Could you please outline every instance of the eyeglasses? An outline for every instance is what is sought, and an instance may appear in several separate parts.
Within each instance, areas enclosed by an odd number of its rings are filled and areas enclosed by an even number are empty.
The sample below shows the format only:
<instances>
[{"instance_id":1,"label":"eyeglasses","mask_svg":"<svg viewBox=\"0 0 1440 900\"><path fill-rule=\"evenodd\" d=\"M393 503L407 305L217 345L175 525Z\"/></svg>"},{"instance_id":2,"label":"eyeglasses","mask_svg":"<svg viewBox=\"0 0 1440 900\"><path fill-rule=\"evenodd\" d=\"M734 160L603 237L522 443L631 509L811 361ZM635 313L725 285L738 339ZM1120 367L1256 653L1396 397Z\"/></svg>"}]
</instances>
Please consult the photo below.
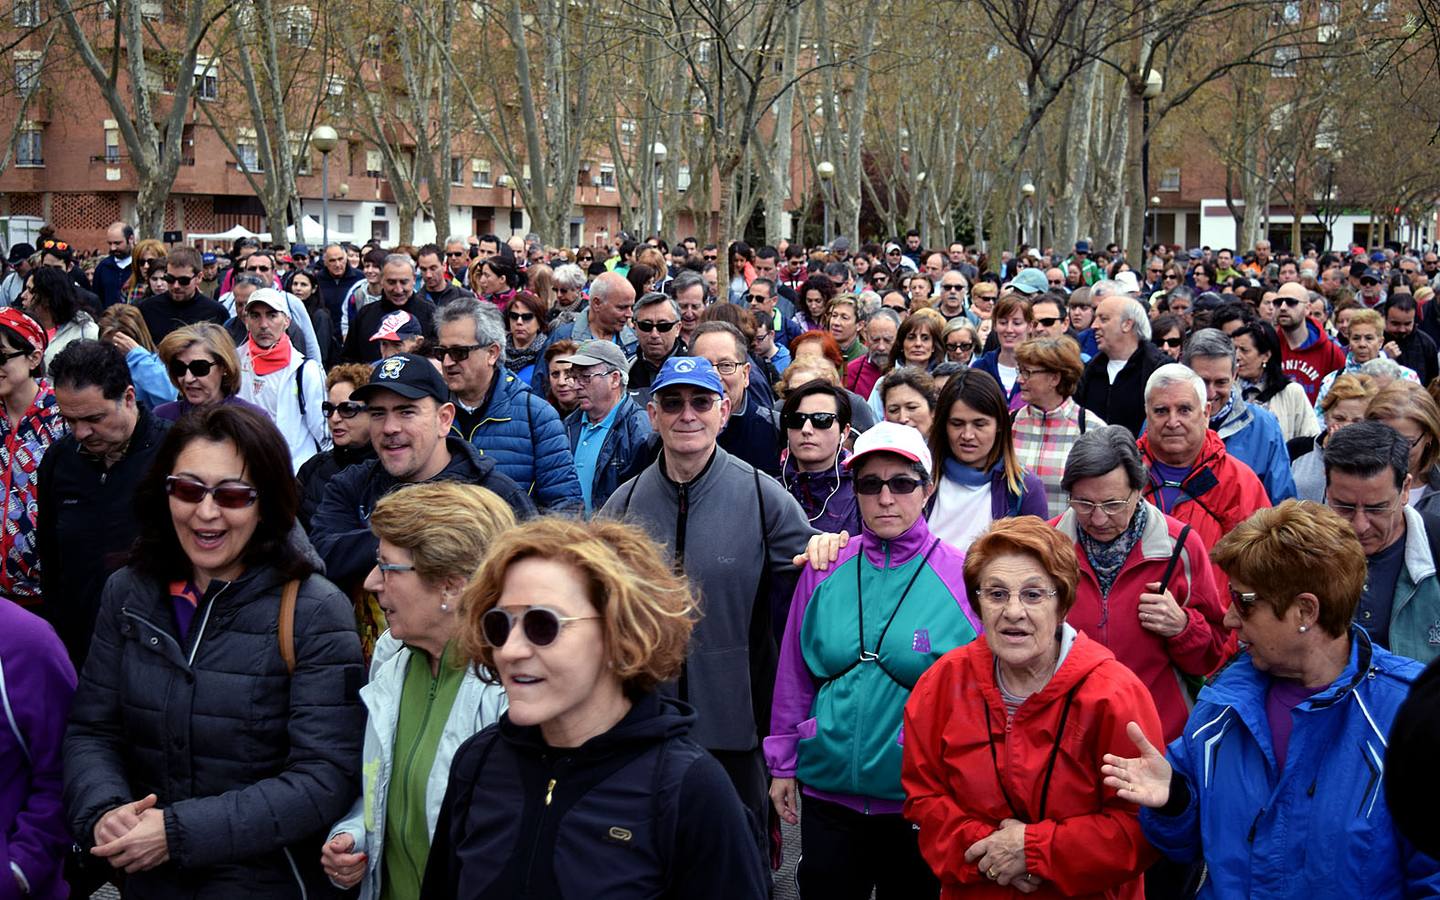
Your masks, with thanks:
<instances>
[{"instance_id":1,"label":"eyeglasses","mask_svg":"<svg viewBox=\"0 0 1440 900\"><path fill-rule=\"evenodd\" d=\"M1034 319L1036 324L1044 328L1051 328L1062 320L1058 317L1042 317Z\"/></svg>"},{"instance_id":2,"label":"eyeglasses","mask_svg":"<svg viewBox=\"0 0 1440 900\"><path fill-rule=\"evenodd\" d=\"M1178 280L1180 276L1176 274L1172 273L1166 273L1164 276L1164 280Z\"/></svg>"},{"instance_id":3,"label":"eyeglasses","mask_svg":"<svg viewBox=\"0 0 1440 900\"><path fill-rule=\"evenodd\" d=\"M1298 298L1286 296L1278 299L1280 304L1287 307L1297 307L1306 302Z\"/></svg>"},{"instance_id":4,"label":"eyeglasses","mask_svg":"<svg viewBox=\"0 0 1440 900\"><path fill-rule=\"evenodd\" d=\"M1243 616L1248 616L1253 610L1254 606L1260 598L1257 592L1239 592L1230 586L1229 591L1232 606Z\"/></svg>"},{"instance_id":5,"label":"eyeglasses","mask_svg":"<svg viewBox=\"0 0 1440 900\"><path fill-rule=\"evenodd\" d=\"M761 295L749 294L748 299L753 303L764 303L771 299L768 295Z\"/></svg>"},{"instance_id":6,"label":"eyeglasses","mask_svg":"<svg viewBox=\"0 0 1440 900\"><path fill-rule=\"evenodd\" d=\"M533 321L537 318L534 313L526 312L507 311L506 316L507 320L513 323L528 323Z\"/></svg>"},{"instance_id":7,"label":"eyeglasses","mask_svg":"<svg viewBox=\"0 0 1440 900\"><path fill-rule=\"evenodd\" d=\"M48 239L41 243L41 250L48 250L53 249L64 252L70 250L70 246L67 242Z\"/></svg>"},{"instance_id":8,"label":"eyeglasses","mask_svg":"<svg viewBox=\"0 0 1440 900\"><path fill-rule=\"evenodd\" d=\"M1070 507L1078 516L1085 517L1093 516L1096 511L1100 512L1107 518L1113 518L1121 514L1130 504L1134 495L1129 498L1122 500L1113 500L1101 502L1096 502L1072 498L1069 502Z\"/></svg>"},{"instance_id":9,"label":"eyeglasses","mask_svg":"<svg viewBox=\"0 0 1440 900\"><path fill-rule=\"evenodd\" d=\"M327 401L322 404L322 412L326 418L338 413L343 419L352 419L361 413L368 412L368 407L363 403L355 401L346 401L336 404Z\"/></svg>"},{"instance_id":10,"label":"eyeglasses","mask_svg":"<svg viewBox=\"0 0 1440 900\"><path fill-rule=\"evenodd\" d=\"M898 256L902 255L902 251L895 249L891 249L893 250L887 251L887 255L892 256Z\"/></svg>"},{"instance_id":11,"label":"eyeglasses","mask_svg":"<svg viewBox=\"0 0 1440 900\"><path fill-rule=\"evenodd\" d=\"M445 253L446 258L463 258L468 255L466 251L447 251Z\"/></svg>"},{"instance_id":12,"label":"eyeglasses","mask_svg":"<svg viewBox=\"0 0 1440 900\"><path fill-rule=\"evenodd\" d=\"M200 504L207 495L212 496L216 505L226 509L241 509L253 505L258 497L258 490L251 486L240 484L224 484L212 487L200 482L176 476L168 476L165 481L165 490L168 495L184 503L193 504Z\"/></svg>"},{"instance_id":13,"label":"eyeglasses","mask_svg":"<svg viewBox=\"0 0 1440 900\"><path fill-rule=\"evenodd\" d=\"M679 323L678 321L662 321L640 320L635 322L635 327L642 332L648 333L653 331L657 331L663 334L667 333L674 329Z\"/></svg>"},{"instance_id":14,"label":"eyeglasses","mask_svg":"<svg viewBox=\"0 0 1440 900\"><path fill-rule=\"evenodd\" d=\"M581 262L586 263L593 262L593 257L588 255L584 256L577 257L577 262Z\"/></svg>"},{"instance_id":15,"label":"eyeglasses","mask_svg":"<svg viewBox=\"0 0 1440 900\"><path fill-rule=\"evenodd\" d=\"M1018 596L1023 606L1035 606L1056 595L1057 591L1053 589L1046 589L1035 587L1028 587L1015 591L1001 587L986 587L979 591L982 601L993 606L1007 606L1011 598Z\"/></svg>"},{"instance_id":16,"label":"eyeglasses","mask_svg":"<svg viewBox=\"0 0 1440 900\"><path fill-rule=\"evenodd\" d=\"M415 571L416 566L407 564L384 563L377 554L375 561L375 567L381 572L382 577L394 572L404 572Z\"/></svg>"},{"instance_id":17,"label":"eyeglasses","mask_svg":"<svg viewBox=\"0 0 1440 900\"><path fill-rule=\"evenodd\" d=\"M176 276L167 273L161 276L165 283L170 284L177 284L183 287L191 284L196 276Z\"/></svg>"},{"instance_id":18,"label":"eyeglasses","mask_svg":"<svg viewBox=\"0 0 1440 900\"><path fill-rule=\"evenodd\" d=\"M704 254L703 259L711 262L715 261L719 258L717 254Z\"/></svg>"},{"instance_id":19,"label":"eyeglasses","mask_svg":"<svg viewBox=\"0 0 1440 900\"><path fill-rule=\"evenodd\" d=\"M725 376L733 375L744 363L726 360L712 364L716 371Z\"/></svg>"},{"instance_id":20,"label":"eyeglasses","mask_svg":"<svg viewBox=\"0 0 1440 900\"><path fill-rule=\"evenodd\" d=\"M971 342L959 342L955 343L946 343L946 351L954 353L969 353L973 351L975 345Z\"/></svg>"},{"instance_id":21,"label":"eyeglasses","mask_svg":"<svg viewBox=\"0 0 1440 900\"><path fill-rule=\"evenodd\" d=\"M593 378L606 376L619 370L612 369L604 369L599 371L585 372L576 372L572 371L571 376L573 380L583 383L587 383Z\"/></svg>"},{"instance_id":22,"label":"eyeglasses","mask_svg":"<svg viewBox=\"0 0 1440 900\"><path fill-rule=\"evenodd\" d=\"M218 363L211 360L199 359L186 363L178 359L172 359L168 365L168 372L172 380L178 381L188 372L196 378L205 378Z\"/></svg>"},{"instance_id":23,"label":"eyeglasses","mask_svg":"<svg viewBox=\"0 0 1440 900\"><path fill-rule=\"evenodd\" d=\"M681 413L686 405L686 399L683 395L675 393L667 393L656 397L657 406L666 414L673 415ZM688 405L692 411L701 414L707 413L720 401L718 396L708 392L690 394Z\"/></svg>"},{"instance_id":24,"label":"eyeglasses","mask_svg":"<svg viewBox=\"0 0 1440 900\"><path fill-rule=\"evenodd\" d=\"M1022 367L1017 369L1017 374L1019 378L1029 379L1041 374L1048 374L1051 370L1040 368L1026 368Z\"/></svg>"},{"instance_id":25,"label":"eyeglasses","mask_svg":"<svg viewBox=\"0 0 1440 900\"><path fill-rule=\"evenodd\" d=\"M255 273L267 273L272 271L273 267L266 265L252 265L246 267L243 271Z\"/></svg>"},{"instance_id":26,"label":"eyeglasses","mask_svg":"<svg viewBox=\"0 0 1440 900\"><path fill-rule=\"evenodd\" d=\"M1183 338L1177 337L1161 338L1156 342L1161 346L1169 348L1179 348L1183 346Z\"/></svg>"},{"instance_id":27,"label":"eyeglasses","mask_svg":"<svg viewBox=\"0 0 1440 900\"><path fill-rule=\"evenodd\" d=\"M987 293L980 294L972 294L972 299L977 301L993 302L998 295L991 295Z\"/></svg>"},{"instance_id":28,"label":"eyeglasses","mask_svg":"<svg viewBox=\"0 0 1440 900\"><path fill-rule=\"evenodd\" d=\"M1348 521L1353 520L1358 511L1369 519L1379 519L1392 514L1398 509L1398 500L1383 504L1362 505L1360 506L1332 501L1327 499L1327 505L1335 512Z\"/></svg>"},{"instance_id":29,"label":"eyeglasses","mask_svg":"<svg viewBox=\"0 0 1440 900\"><path fill-rule=\"evenodd\" d=\"M1151 275L1158 275L1163 273L1163 269L1159 268L1152 268L1147 270L1147 273Z\"/></svg>"},{"instance_id":30,"label":"eyeglasses","mask_svg":"<svg viewBox=\"0 0 1440 900\"><path fill-rule=\"evenodd\" d=\"M801 412L793 412L785 415L784 426L788 429L801 430L808 421L816 430L828 430L834 425L838 418L836 413L822 412L807 413Z\"/></svg>"},{"instance_id":31,"label":"eyeglasses","mask_svg":"<svg viewBox=\"0 0 1440 900\"><path fill-rule=\"evenodd\" d=\"M1049 284L1054 287L1063 286L1064 284L1064 279L1050 279Z\"/></svg>"},{"instance_id":32,"label":"eyeglasses","mask_svg":"<svg viewBox=\"0 0 1440 900\"><path fill-rule=\"evenodd\" d=\"M942 292L963 292L964 288L964 285L954 284L942 284L940 285Z\"/></svg>"},{"instance_id":33,"label":"eyeglasses","mask_svg":"<svg viewBox=\"0 0 1440 900\"><path fill-rule=\"evenodd\" d=\"M598 620L602 616L562 616L552 609L541 606L528 607L519 617L509 611L496 607L486 611L481 617L481 631L487 644L496 649L503 647L514 630L517 618L526 641L534 647L545 647L554 643L563 627L577 621Z\"/></svg>"},{"instance_id":34,"label":"eyeglasses","mask_svg":"<svg viewBox=\"0 0 1440 900\"><path fill-rule=\"evenodd\" d=\"M877 476L870 475L859 478L854 481L853 486L855 493L865 495L877 495L881 493L882 488L888 487L893 495L909 495L924 485L924 481L910 476L897 475L887 479L882 479Z\"/></svg>"},{"instance_id":35,"label":"eyeglasses","mask_svg":"<svg viewBox=\"0 0 1440 900\"><path fill-rule=\"evenodd\" d=\"M454 363L461 363L467 360L470 354L478 350L482 349L481 345L457 345L453 346L435 345L430 350L430 355L435 359L443 362L447 355Z\"/></svg>"}]
</instances>

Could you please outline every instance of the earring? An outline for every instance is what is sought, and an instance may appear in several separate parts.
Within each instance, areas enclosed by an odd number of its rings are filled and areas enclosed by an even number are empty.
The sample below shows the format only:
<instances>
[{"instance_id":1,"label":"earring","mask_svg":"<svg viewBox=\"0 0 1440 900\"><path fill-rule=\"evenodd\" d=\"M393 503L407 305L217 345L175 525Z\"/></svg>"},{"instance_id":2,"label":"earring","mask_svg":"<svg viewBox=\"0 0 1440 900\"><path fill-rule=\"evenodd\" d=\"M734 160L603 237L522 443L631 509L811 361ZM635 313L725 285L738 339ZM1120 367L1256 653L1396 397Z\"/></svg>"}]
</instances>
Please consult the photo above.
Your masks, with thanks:
<instances>
[{"instance_id":1,"label":"earring","mask_svg":"<svg viewBox=\"0 0 1440 900\"><path fill-rule=\"evenodd\" d=\"M1308 626L1302 624L1299 628L1299 633L1306 633L1308 630Z\"/></svg>"}]
</instances>

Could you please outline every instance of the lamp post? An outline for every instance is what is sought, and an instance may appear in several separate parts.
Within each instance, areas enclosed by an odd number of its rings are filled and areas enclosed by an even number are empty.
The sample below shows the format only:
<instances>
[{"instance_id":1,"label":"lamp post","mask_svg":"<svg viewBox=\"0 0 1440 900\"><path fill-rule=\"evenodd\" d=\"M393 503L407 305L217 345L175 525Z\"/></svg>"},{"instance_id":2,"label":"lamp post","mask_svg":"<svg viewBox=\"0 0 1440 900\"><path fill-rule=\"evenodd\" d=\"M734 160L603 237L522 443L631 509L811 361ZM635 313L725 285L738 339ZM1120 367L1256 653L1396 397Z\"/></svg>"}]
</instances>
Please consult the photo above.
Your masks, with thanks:
<instances>
[{"instance_id":1,"label":"lamp post","mask_svg":"<svg viewBox=\"0 0 1440 900\"><path fill-rule=\"evenodd\" d=\"M1033 183L1026 181L1021 187L1021 192L1024 199L1024 212L1022 219L1020 241L1022 244L1026 242L1026 232L1030 225L1032 213L1033 198L1036 192L1036 189Z\"/></svg>"},{"instance_id":2,"label":"lamp post","mask_svg":"<svg viewBox=\"0 0 1440 900\"><path fill-rule=\"evenodd\" d=\"M830 184L836 172L834 165L828 161L821 161L816 168L817 173L822 185L822 200L823 220L822 241L827 248L831 241L830 196Z\"/></svg>"},{"instance_id":3,"label":"lamp post","mask_svg":"<svg viewBox=\"0 0 1440 900\"><path fill-rule=\"evenodd\" d=\"M338 143L339 136L334 128L327 125L321 125L315 128L311 138L312 144L322 153L322 245L328 245L328 227L329 223L328 210L328 161L330 153L334 150Z\"/></svg>"},{"instance_id":4,"label":"lamp post","mask_svg":"<svg viewBox=\"0 0 1440 900\"><path fill-rule=\"evenodd\" d=\"M668 155L668 150L664 144L658 141L653 144L651 149L654 166L654 179L653 183L654 205L653 234L659 235L661 228L661 200L660 195L661 181L663 174L663 167Z\"/></svg>"},{"instance_id":5,"label":"lamp post","mask_svg":"<svg viewBox=\"0 0 1440 900\"><path fill-rule=\"evenodd\" d=\"M1142 94L1142 133L1143 137L1141 165L1142 193L1149 194L1149 155L1150 101L1162 93L1164 84L1162 75L1156 70L1152 68L1148 71Z\"/></svg>"},{"instance_id":6,"label":"lamp post","mask_svg":"<svg viewBox=\"0 0 1440 900\"><path fill-rule=\"evenodd\" d=\"M1150 232L1150 245L1153 249L1158 242L1158 208L1162 199L1157 195L1150 196L1150 209L1149 214L1151 227Z\"/></svg>"}]
</instances>

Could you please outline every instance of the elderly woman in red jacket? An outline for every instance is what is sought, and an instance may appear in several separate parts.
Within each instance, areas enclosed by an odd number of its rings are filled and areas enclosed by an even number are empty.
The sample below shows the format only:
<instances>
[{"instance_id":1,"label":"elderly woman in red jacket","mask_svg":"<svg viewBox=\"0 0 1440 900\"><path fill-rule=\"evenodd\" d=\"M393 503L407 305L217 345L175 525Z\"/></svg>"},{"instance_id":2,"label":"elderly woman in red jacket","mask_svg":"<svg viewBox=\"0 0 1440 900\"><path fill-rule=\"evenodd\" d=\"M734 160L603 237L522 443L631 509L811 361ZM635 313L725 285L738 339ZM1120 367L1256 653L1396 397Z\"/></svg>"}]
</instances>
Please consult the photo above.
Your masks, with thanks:
<instances>
[{"instance_id":1,"label":"elderly woman in red jacket","mask_svg":"<svg viewBox=\"0 0 1440 900\"><path fill-rule=\"evenodd\" d=\"M1125 724L1135 720L1147 736L1161 736L1159 719L1147 688L1107 649L1063 622L1075 599L1080 575L1072 541L1034 516L999 520L971 546L964 565L966 596L981 616L985 638L948 653L920 678L905 708L902 783L906 793L904 815L918 825L920 851L942 883L942 898L1012 897L1022 895L1140 899L1144 895L1140 873L1157 857L1142 836L1135 808L1102 785L1098 767L1106 753L1133 753Z\"/></svg>"},{"instance_id":2,"label":"elderly woman in red jacket","mask_svg":"<svg viewBox=\"0 0 1440 900\"><path fill-rule=\"evenodd\" d=\"M1076 600L1065 621L1107 648L1145 684L1159 712L1167 742L1179 736L1190 713L1183 677L1207 677L1229 656L1231 630L1223 624L1224 612L1205 545L1194 528L1165 514L1141 497L1148 477L1132 434L1121 426L1106 426L1083 434L1071 449L1060 486L1069 499L1069 508L1053 524L1074 543L1080 571Z\"/></svg>"}]
</instances>

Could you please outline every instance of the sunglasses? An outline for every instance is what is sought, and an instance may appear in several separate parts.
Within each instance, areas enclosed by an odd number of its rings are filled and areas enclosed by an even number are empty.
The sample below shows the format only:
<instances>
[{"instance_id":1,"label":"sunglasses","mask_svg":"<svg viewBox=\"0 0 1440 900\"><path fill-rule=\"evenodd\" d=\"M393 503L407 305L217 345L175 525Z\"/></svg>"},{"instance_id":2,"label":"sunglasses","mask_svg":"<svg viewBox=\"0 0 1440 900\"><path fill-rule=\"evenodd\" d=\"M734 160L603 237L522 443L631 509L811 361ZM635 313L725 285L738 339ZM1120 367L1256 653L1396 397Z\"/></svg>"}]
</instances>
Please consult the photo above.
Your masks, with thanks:
<instances>
[{"instance_id":1,"label":"sunglasses","mask_svg":"<svg viewBox=\"0 0 1440 900\"><path fill-rule=\"evenodd\" d=\"M764 295L757 295L751 294L747 296L749 301L757 303L765 303L771 298Z\"/></svg>"},{"instance_id":2,"label":"sunglasses","mask_svg":"<svg viewBox=\"0 0 1440 900\"><path fill-rule=\"evenodd\" d=\"M481 349L481 345L457 345L453 346L435 345L430 350L430 355L435 359L443 362L446 356L456 363L461 363L467 360L471 353Z\"/></svg>"},{"instance_id":3,"label":"sunglasses","mask_svg":"<svg viewBox=\"0 0 1440 900\"><path fill-rule=\"evenodd\" d=\"M527 312L519 312L507 311L506 317L510 322L523 323L527 323L535 320L537 315Z\"/></svg>"},{"instance_id":4,"label":"sunglasses","mask_svg":"<svg viewBox=\"0 0 1440 900\"><path fill-rule=\"evenodd\" d=\"M903 475L897 475L887 479L882 479L877 476L869 475L855 480L853 484L855 493L865 495L879 495L883 487L888 487L893 495L910 495L925 483L916 478Z\"/></svg>"},{"instance_id":5,"label":"sunglasses","mask_svg":"<svg viewBox=\"0 0 1440 900\"><path fill-rule=\"evenodd\" d=\"M211 487L200 482L176 476L167 476L165 483L166 494L180 501L189 504L200 504L208 494L212 496L216 505L226 509L242 509L253 505L258 497L258 489L247 485L229 484Z\"/></svg>"},{"instance_id":6,"label":"sunglasses","mask_svg":"<svg viewBox=\"0 0 1440 900\"><path fill-rule=\"evenodd\" d=\"M718 256L714 254L707 254L703 257L705 261L716 261L718 258Z\"/></svg>"},{"instance_id":7,"label":"sunglasses","mask_svg":"<svg viewBox=\"0 0 1440 900\"><path fill-rule=\"evenodd\" d=\"M64 241L48 240L41 242L41 249L46 250L53 249L61 251L69 251L70 245Z\"/></svg>"},{"instance_id":8,"label":"sunglasses","mask_svg":"<svg viewBox=\"0 0 1440 900\"><path fill-rule=\"evenodd\" d=\"M585 256L581 256L577 258L577 262L583 262L587 263L589 262L593 262L593 257L587 255Z\"/></svg>"},{"instance_id":9,"label":"sunglasses","mask_svg":"<svg viewBox=\"0 0 1440 900\"><path fill-rule=\"evenodd\" d=\"M191 284L196 276L177 276L166 273L162 277L163 281L168 284L177 284L183 287Z\"/></svg>"},{"instance_id":10,"label":"sunglasses","mask_svg":"<svg viewBox=\"0 0 1440 900\"><path fill-rule=\"evenodd\" d=\"M562 616L555 611L546 607L537 606L528 608L518 617L520 628L527 642L535 647L545 647L554 643L564 626L574 622L603 618L599 616L584 616L580 617ZM481 630L486 643L491 647L497 649L504 646L515 627L517 616L505 609L494 607L481 615Z\"/></svg>"},{"instance_id":11,"label":"sunglasses","mask_svg":"<svg viewBox=\"0 0 1440 900\"><path fill-rule=\"evenodd\" d=\"M448 258L463 258L468 255L466 251L446 251L445 256Z\"/></svg>"},{"instance_id":12,"label":"sunglasses","mask_svg":"<svg viewBox=\"0 0 1440 900\"><path fill-rule=\"evenodd\" d=\"M1158 275L1163 273L1163 269L1154 268L1146 271L1152 275Z\"/></svg>"},{"instance_id":13,"label":"sunglasses","mask_svg":"<svg viewBox=\"0 0 1440 900\"><path fill-rule=\"evenodd\" d=\"M837 414L828 412L805 413L801 412L793 412L785 415L784 424L787 429L801 430L808 421L818 430L829 430L837 420Z\"/></svg>"},{"instance_id":14,"label":"sunglasses","mask_svg":"<svg viewBox=\"0 0 1440 900\"><path fill-rule=\"evenodd\" d=\"M243 271L255 273L267 273L272 271L273 267L265 265L253 265L245 268Z\"/></svg>"},{"instance_id":15,"label":"sunglasses","mask_svg":"<svg viewBox=\"0 0 1440 900\"><path fill-rule=\"evenodd\" d=\"M1062 320L1058 317L1041 317L1034 319L1035 323L1044 328L1049 328Z\"/></svg>"},{"instance_id":16,"label":"sunglasses","mask_svg":"<svg viewBox=\"0 0 1440 900\"><path fill-rule=\"evenodd\" d=\"M1298 298L1290 297L1287 296L1279 299L1280 304L1287 307L1297 307L1301 305L1303 301Z\"/></svg>"},{"instance_id":17,"label":"sunglasses","mask_svg":"<svg viewBox=\"0 0 1440 900\"><path fill-rule=\"evenodd\" d=\"M1183 338L1176 337L1160 339L1158 342L1161 346L1169 348L1179 348L1183 346Z\"/></svg>"},{"instance_id":18,"label":"sunglasses","mask_svg":"<svg viewBox=\"0 0 1440 900\"><path fill-rule=\"evenodd\" d=\"M168 364L168 372L172 380L178 381L188 372L196 378L205 378L217 364L211 360L201 359L193 360L187 364L181 360L175 359Z\"/></svg>"},{"instance_id":19,"label":"sunglasses","mask_svg":"<svg viewBox=\"0 0 1440 900\"><path fill-rule=\"evenodd\" d=\"M942 284L940 289L944 292L962 292L964 289L964 285L953 284Z\"/></svg>"},{"instance_id":20,"label":"sunglasses","mask_svg":"<svg viewBox=\"0 0 1440 900\"><path fill-rule=\"evenodd\" d=\"M686 405L686 399L683 395L670 393L658 396L656 400L657 406L666 414L673 415L681 413ZM688 405L692 411L701 414L708 413L719 401L719 397L709 392L691 394Z\"/></svg>"},{"instance_id":21,"label":"sunglasses","mask_svg":"<svg viewBox=\"0 0 1440 900\"><path fill-rule=\"evenodd\" d=\"M657 331L663 334L668 333L680 323L677 321L662 321L640 320L635 323L635 327L642 332L648 333L653 331Z\"/></svg>"},{"instance_id":22,"label":"sunglasses","mask_svg":"<svg viewBox=\"0 0 1440 900\"><path fill-rule=\"evenodd\" d=\"M1164 280L1178 280L1179 276L1173 273L1168 273L1164 275Z\"/></svg>"},{"instance_id":23,"label":"sunglasses","mask_svg":"<svg viewBox=\"0 0 1440 900\"><path fill-rule=\"evenodd\" d=\"M946 350L950 352L968 353L973 351L975 344L968 342L963 343L946 343Z\"/></svg>"},{"instance_id":24,"label":"sunglasses","mask_svg":"<svg viewBox=\"0 0 1440 900\"><path fill-rule=\"evenodd\" d=\"M327 418L337 413L344 419L352 419L361 413L368 412L366 404L356 401L346 401L336 404L327 401L322 404L323 415Z\"/></svg>"}]
</instances>

